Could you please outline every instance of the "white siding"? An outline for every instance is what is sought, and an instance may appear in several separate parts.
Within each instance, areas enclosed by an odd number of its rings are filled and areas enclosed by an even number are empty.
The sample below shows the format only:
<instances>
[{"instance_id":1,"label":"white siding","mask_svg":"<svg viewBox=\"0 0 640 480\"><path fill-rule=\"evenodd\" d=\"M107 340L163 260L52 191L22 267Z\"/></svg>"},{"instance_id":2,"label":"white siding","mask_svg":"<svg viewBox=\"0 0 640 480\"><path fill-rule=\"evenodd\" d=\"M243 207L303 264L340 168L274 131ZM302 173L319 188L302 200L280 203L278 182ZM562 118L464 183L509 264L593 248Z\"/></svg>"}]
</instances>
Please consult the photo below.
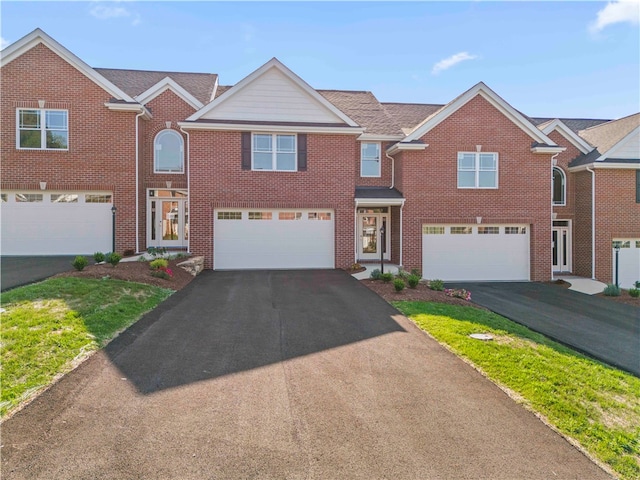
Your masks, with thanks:
<instances>
[{"instance_id":1,"label":"white siding","mask_svg":"<svg viewBox=\"0 0 640 480\"><path fill-rule=\"evenodd\" d=\"M276 68L272 68L258 78L202 117L206 119L240 120L251 121L267 121L329 123L344 123L341 119L302 89Z\"/></svg>"},{"instance_id":2,"label":"white siding","mask_svg":"<svg viewBox=\"0 0 640 480\"><path fill-rule=\"evenodd\" d=\"M625 159L640 159L640 130L637 130L635 133L622 142L609 153L608 156L610 158Z\"/></svg>"}]
</instances>

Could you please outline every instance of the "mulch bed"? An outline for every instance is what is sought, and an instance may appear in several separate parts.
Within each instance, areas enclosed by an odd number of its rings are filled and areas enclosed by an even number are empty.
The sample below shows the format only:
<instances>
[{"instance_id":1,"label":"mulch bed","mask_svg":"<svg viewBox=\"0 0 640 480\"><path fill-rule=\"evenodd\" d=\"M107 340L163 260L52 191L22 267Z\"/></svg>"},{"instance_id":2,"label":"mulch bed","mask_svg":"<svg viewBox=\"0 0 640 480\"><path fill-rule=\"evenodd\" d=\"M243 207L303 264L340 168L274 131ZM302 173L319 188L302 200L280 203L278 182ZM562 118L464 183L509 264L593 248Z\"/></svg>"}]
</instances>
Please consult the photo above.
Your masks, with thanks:
<instances>
[{"instance_id":1,"label":"mulch bed","mask_svg":"<svg viewBox=\"0 0 640 480\"><path fill-rule=\"evenodd\" d=\"M173 277L170 279L165 279L152 276L148 262L133 261L127 262L120 262L114 267L109 264L99 264L87 266L84 270L80 271L72 270L55 275L55 277L68 277L91 278L99 279L107 277L114 279L148 284L177 291L183 288L192 281L194 277L189 273L176 265L188 259L185 258L169 260L169 267L173 272Z\"/></svg>"},{"instance_id":2,"label":"mulch bed","mask_svg":"<svg viewBox=\"0 0 640 480\"><path fill-rule=\"evenodd\" d=\"M598 297L603 298L608 300L633 306L640 308L640 298L634 298L629 295L628 291L622 289L621 295L616 297L614 296L605 296L603 292L595 295Z\"/></svg>"},{"instance_id":3,"label":"mulch bed","mask_svg":"<svg viewBox=\"0 0 640 480\"><path fill-rule=\"evenodd\" d=\"M484 308L463 299L446 295L443 291L436 291L432 290L423 282L419 283L415 289L407 287L400 292L396 292L392 283L385 283L379 280L364 279L359 282L371 289L388 302L397 301L417 301L434 302L473 307L482 309ZM473 292L471 292L472 297L473 299Z\"/></svg>"}]
</instances>

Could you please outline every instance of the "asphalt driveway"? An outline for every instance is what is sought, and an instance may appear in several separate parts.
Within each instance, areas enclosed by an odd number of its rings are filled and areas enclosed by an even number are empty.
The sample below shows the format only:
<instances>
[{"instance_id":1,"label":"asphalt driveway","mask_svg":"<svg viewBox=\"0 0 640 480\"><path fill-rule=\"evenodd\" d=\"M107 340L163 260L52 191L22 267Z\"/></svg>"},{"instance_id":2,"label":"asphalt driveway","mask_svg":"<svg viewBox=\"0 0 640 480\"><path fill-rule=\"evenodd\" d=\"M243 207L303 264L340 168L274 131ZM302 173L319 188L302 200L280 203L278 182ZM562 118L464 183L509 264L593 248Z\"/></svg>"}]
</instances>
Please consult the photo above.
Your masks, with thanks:
<instances>
[{"instance_id":1,"label":"asphalt driveway","mask_svg":"<svg viewBox=\"0 0 640 480\"><path fill-rule=\"evenodd\" d=\"M605 362L640 376L640 309L635 307L580 293L556 286L530 282L487 282L485 283L465 283L447 284L447 287L469 289L472 293L472 301L516 322Z\"/></svg>"},{"instance_id":2,"label":"asphalt driveway","mask_svg":"<svg viewBox=\"0 0 640 480\"><path fill-rule=\"evenodd\" d=\"M571 445L474 370L422 332L379 297L342 271L260 271L252 272L205 272L68 376L2 425L2 467L4 479L110 479L299 478L314 479L545 478L605 479L610 477Z\"/></svg>"},{"instance_id":3,"label":"asphalt driveway","mask_svg":"<svg viewBox=\"0 0 640 480\"><path fill-rule=\"evenodd\" d=\"M42 280L61 272L67 271L73 268L71 263L76 256L2 256L0 259L0 287L2 291Z\"/></svg>"}]
</instances>

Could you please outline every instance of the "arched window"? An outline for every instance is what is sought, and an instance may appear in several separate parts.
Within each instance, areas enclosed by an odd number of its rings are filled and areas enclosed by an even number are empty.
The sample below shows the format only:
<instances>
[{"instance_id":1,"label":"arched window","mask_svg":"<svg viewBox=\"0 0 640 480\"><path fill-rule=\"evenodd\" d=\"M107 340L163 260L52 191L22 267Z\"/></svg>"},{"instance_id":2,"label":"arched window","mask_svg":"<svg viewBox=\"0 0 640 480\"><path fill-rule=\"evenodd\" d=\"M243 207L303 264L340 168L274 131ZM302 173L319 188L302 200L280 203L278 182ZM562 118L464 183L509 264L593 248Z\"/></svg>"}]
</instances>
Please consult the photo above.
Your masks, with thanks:
<instances>
[{"instance_id":1,"label":"arched window","mask_svg":"<svg viewBox=\"0 0 640 480\"><path fill-rule=\"evenodd\" d=\"M154 143L154 173L184 173L184 154L183 139L181 135L175 131L168 129L160 132L156 135Z\"/></svg>"},{"instance_id":2,"label":"arched window","mask_svg":"<svg viewBox=\"0 0 640 480\"><path fill-rule=\"evenodd\" d=\"M553 205L566 205L566 178L563 170L558 167L553 167Z\"/></svg>"}]
</instances>

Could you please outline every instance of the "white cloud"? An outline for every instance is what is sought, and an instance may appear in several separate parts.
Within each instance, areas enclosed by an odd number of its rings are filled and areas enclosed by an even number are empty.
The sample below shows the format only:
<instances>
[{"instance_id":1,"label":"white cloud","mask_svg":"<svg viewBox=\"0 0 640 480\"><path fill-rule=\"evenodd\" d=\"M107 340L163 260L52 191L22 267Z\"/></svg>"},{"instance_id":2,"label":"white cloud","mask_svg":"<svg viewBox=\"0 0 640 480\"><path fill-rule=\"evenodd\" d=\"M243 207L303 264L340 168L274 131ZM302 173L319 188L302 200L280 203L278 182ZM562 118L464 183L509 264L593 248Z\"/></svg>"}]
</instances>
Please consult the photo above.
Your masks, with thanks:
<instances>
[{"instance_id":1,"label":"white cloud","mask_svg":"<svg viewBox=\"0 0 640 480\"><path fill-rule=\"evenodd\" d=\"M594 34L599 32L608 26L618 23L622 23L627 22L636 25L640 23L640 0L618 0L609 3L597 13L597 19L589 25L590 32Z\"/></svg>"},{"instance_id":2,"label":"white cloud","mask_svg":"<svg viewBox=\"0 0 640 480\"><path fill-rule=\"evenodd\" d=\"M128 18L132 20L130 25L135 26L141 23L140 14L132 12L126 8L119 6L109 6L101 4L97 4L90 9L89 13L96 18L102 20L106 20L116 18Z\"/></svg>"},{"instance_id":3,"label":"white cloud","mask_svg":"<svg viewBox=\"0 0 640 480\"><path fill-rule=\"evenodd\" d=\"M455 54L436 63L433 67L431 74L436 75L442 71L446 70L463 61L476 59L479 56L475 55L471 55L467 52L460 52Z\"/></svg>"},{"instance_id":4,"label":"white cloud","mask_svg":"<svg viewBox=\"0 0 640 480\"><path fill-rule=\"evenodd\" d=\"M2 37L0 37L0 50L4 49L9 43L7 40Z\"/></svg>"}]
</instances>

